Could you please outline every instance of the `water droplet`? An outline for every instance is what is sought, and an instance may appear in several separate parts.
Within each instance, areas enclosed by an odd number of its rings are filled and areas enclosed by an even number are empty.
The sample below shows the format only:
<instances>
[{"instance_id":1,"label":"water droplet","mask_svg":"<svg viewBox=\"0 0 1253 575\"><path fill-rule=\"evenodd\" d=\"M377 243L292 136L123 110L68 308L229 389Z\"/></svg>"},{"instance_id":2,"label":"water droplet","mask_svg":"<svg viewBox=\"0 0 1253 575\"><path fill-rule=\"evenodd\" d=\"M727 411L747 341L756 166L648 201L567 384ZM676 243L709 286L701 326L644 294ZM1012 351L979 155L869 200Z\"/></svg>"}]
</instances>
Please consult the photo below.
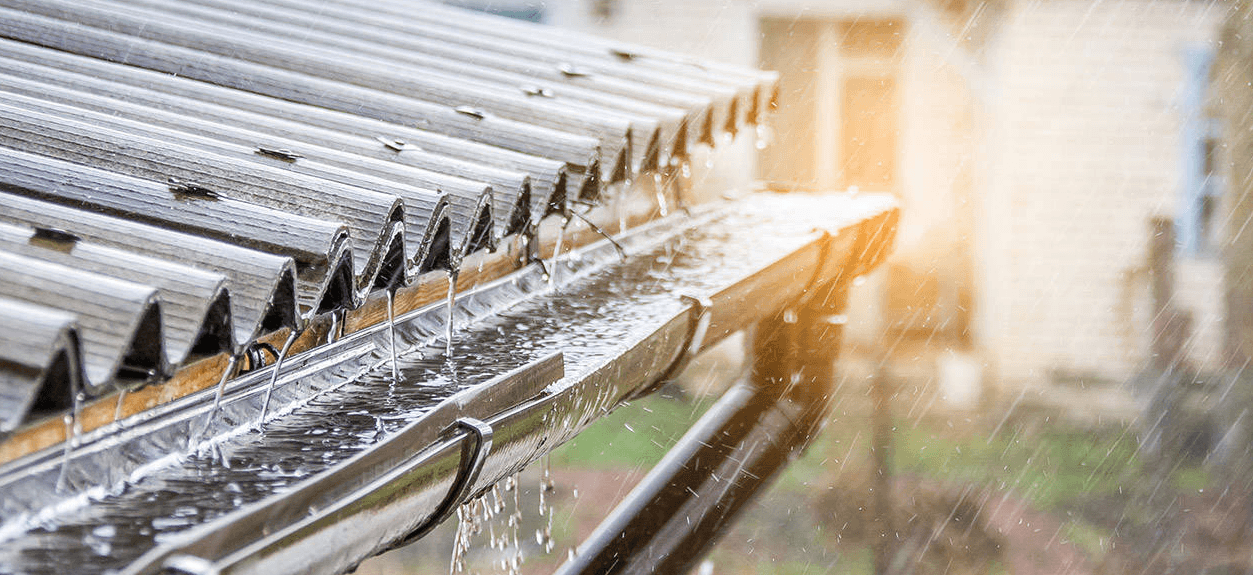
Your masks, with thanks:
<instances>
[{"instance_id":1,"label":"water droplet","mask_svg":"<svg viewBox=\"0 0 1253 575\"><path fill-rule=\"evenodd\" d=\"M763 123L759 122L755 129L756 134L755 147L759 150L763 150L769 146L772 135L771 129Z\"/></svg>"},{"instance_id":2,"label":"water droplet","mask_svg":"<svg viewBox=\"0 0 1253 575\"><path fill-rule=\"evenodd\" d=\"M91 532L93 536L101 538L113 538L117 533L117 528L113 525L102 525L94 528Z\"/></svg>"}]
</instances>

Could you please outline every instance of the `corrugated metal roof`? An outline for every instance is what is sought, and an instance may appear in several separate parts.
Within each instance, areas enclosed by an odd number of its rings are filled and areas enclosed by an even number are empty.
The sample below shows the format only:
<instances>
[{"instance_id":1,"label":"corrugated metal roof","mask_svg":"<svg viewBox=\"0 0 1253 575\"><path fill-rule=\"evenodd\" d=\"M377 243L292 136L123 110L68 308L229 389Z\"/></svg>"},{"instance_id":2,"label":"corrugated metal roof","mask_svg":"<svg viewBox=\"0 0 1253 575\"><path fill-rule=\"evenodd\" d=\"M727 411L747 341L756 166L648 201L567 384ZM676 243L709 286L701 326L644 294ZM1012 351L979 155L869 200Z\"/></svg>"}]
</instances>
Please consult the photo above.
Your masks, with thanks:
<instances>
[{"instance_id":1,"label":"corrugated metal roof","mask_svg":"<svg viewBox=\"0 0 1253 575\"><path fill-rule=\"evenodd\" d=\"M495 189L493 213L506 222L528 214L518 214L514 203L525 198L543 208L564 183L565 167L563 163L454 139L442 138L435 134L218 87L170 75L139 71L123 66L0 40L0 73L38 83L39 87L30 84L29 90L45 90L49 84L95 96L98 109L130 108L136 111L160 110L219 124L256 130L270 138L281 138L487 183ZM506 235L518 231L508 226L497 235ZM524 205L529 214L533 205Z\"/></svg>"},{"instance_id":2,"label":"corrugated metal roof","mask_svg":"<svg viewBox=\"0 0 1253 575\"><path fill-rule=\"evenodd\" d=\"M234 346L226 277L222 274L171 261L138 254L85 241L66 231L52 228L34 229L0 223L0 250L114 278L156 287L162 306L161 326L165 336L164 348L171 363L177 366L195 358L232 350Z\"/></svg>"},{"instance_id":3,"label":"corrugated metal roof","mask_svg":"<svg viewBox=\"0 0 1253 575\"><path fill-rule=\"evenodd\" d=\"M532 236L544 215L567 211L569 200L599 200L603 183L625 182L685 159L698 144L711 144L755 121L776 95L776 76L688 60L679 56L443 6L374 0L331 0L313 11L297 0L0 0L0 267L0 317L15 328L0 338L0 432L14 429L35 412L66 408L74 388L95 394L161 380L177 367L223 350L239 355L261 336L286 326L300 330L314 315L361 306L373 290L398 288L425 271L457 267L472 252L492 249L508 235ZM19 360L4 354L22 348Z\"/></svg>"},{"instance_id":4,"label":"corrugated metal roof","mask_svg":"<svg viewBox=\"0 0 1253 575\"><path fill-rule=\"evenodd\" d=\"M229 279L227 287L231 294L231 316L237 350L265 332L301 326L301 309L297 295L297 269L292 258L246 248L196 235L174 231L125 219L0 192L0 221L31 227L44 226L67 231L84 240L124 250L130 253L184 263L201 269L218 272ZM318 302L310 301L305 306L314 306Z\"/></svg>"},{"instance_id":5,"label":"corrugated metal roof","mask_svg":"<svg viewBox=\"0 0 1253 575\"><path fill-rule=\"evenodd\" d=\"M75 393L84 386L77 331L74 314L7 298L0 298L0 324L6 327L0 331L0 409L0 431L11 431L20 425L29 413L62 410L69 407Z\"/></svg>"},{"instance_id":6,"label":"corrugated metal roof","mask_svg":"<svg viewBox=\"0 0 1253 575\"><path fill-rule=\"evenodd\" d=\"M0 292L11 298L73 313L78 323L87 390L98 393L110 384L130 389L151 382L168 373L169 366L164 352L160 305L155 288L33 258L0 251Z\"/></svg>"}]
</instances>

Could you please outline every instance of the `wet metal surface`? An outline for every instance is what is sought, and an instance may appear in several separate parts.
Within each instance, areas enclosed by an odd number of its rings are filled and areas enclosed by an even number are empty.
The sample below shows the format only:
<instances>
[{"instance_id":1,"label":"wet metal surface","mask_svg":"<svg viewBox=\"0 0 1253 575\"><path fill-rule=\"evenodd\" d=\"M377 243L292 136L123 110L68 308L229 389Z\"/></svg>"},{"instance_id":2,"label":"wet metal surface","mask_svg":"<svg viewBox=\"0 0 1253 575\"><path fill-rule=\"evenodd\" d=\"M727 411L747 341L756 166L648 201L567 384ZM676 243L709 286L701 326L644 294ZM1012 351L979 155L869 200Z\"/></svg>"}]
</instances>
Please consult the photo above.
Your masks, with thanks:
<instances>
[{"instance_id":1,"label":"wet metal surface","mask_svg":"<svg viewBox=\"0 0 1253 575\"><path fill-rule=\"evenodd\" d=\"M463 296L459 299L457 336L447 357L438 313L401 317L399 382L392 379L386 329L361 334L356 359L337 363L324 356L321 364L297 357L288 361L292 374L274 392L272 415L262 434L248 425L259 409L265 385L232 390L213 432L218 438L198 446L193 454L151 466L129 479L91 490L90 504L61 503L62 512L30 509L19 519L8 511L0 528L0 570L36 573L99 572L124 567L153 546L168 545L213 551L213 559L240 571L266 572L268 560L330 572L343 570L416 526L421 517L388 516L401 506L375 508L369 516L379 529L330 550L317 525L302 527L306 533L253 549L237 549L225 542L217 525L296 488L301 482L373 446L431 411L440 401L509 370L558 352L564 355L566 376L535 403L519 406L488 421L498 431L477 490L513 472L574 435L578 430L660 375L679 357L689 333L689 306L678 295L708 296L715 306L741 302L710 318L705 339L711 344L753 315L765 312L771 294L798 294L816 272L821 252L815 226L838 231L891 208L891 201L863 198L762 198L727 209L710 222L652 248L645 241L625 242L632 259L619 265L612 249L603 246L594 267L578 251L556 268L558 287L495 314L491 309L512 303L528 291L543 290L547 282L532 267L510 280L516 289L497 292L505 302ZM430 471L394 496L430 514L451 484L451 473ZM455 469L458 456L455 441L424 451L425 469ZM801 269L774 265L798 253L808 254ZM156 455L137 442L129 456L151 461ZM301 385L325 390L308 401L300 401ZM790 288L770 293L782 281L762 278L786 278ZM570 265L588 275L568 277ZM189 429L193 417L173 431ZM847 263L849 243L840 250ZM256 382L269 381L261 371Z\"/></svg>"}]
</instances>

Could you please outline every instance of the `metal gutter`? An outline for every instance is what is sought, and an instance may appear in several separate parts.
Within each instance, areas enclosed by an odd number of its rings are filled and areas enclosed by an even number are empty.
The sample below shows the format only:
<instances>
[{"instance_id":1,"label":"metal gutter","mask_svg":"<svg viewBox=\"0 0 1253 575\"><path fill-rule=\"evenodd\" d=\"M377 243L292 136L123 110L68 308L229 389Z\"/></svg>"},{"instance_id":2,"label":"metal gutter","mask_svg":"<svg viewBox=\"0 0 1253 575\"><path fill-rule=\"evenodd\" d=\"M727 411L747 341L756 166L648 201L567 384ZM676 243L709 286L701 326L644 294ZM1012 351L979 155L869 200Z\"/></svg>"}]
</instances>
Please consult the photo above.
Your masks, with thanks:
<instances>
[{"instance_id":1,"label":"metal gutter","mask_svg":"<svg viewBox=\"0 0 1253 575\"><path fill-rule=\"evenodd\" d=\"M492 447L479 464L459 447L468 442L458 433L430 445L412 446L412 463L351 475L357 490L325 484L319 489L282 491L294 498L281 503L266 497L190 530L162 536L163 544L130 568L133 573L158 572L163 565L201 572L273 572L277 569L323 573L340 572L423 526L447 508L448 493L476 494L565 441L627 399L648 391L686 357L777 310L765 300L782 305L804 295L820 279L856 268L857 240L874 217L894 210L890 202L864 195L827 204L774 197L723 211L700 211L691 223L701 240L667 242L655 233L624 238L627 249L640 257L600 274L605 264L618 261L612 248L603 242L578 253L551 269L561 293L539 298L510 313L493 308L550 285L535 265L473 293L457 308L486 323L458 334L459 345L506 354L508 362L469 357L455 371L503 369L527 364L527 355L508 346L521 343L501 317L558 330L566 309L584 305L583 289L615 299L632 320L611 314L594 320L619 331L611 339L587 338L547 344L565 352L567 376L537 399L510 407L498 415L476 414L493 431ZM132 440L155 446L177 438L209 417L203 393L154 412L145 420L109 435L87 435L82 453L71 454L66 474L74 486L132 475L109 453ZM294 358L278 379L283 390L329 389L352 379L359 353L386 347L386 328L376 325L341 342ZM266 370L230 383L209 438L222 433L223 450L239 430L225 422L254 420ZM23 497L48 497L36 487L59 468L57 455L46 453L5 468L0 484L16 496L5 503L12 506ZM668 288L645 281L661 257L678 259L664 266L697 290L685 304ZM439 306L400 319L400 332L439 333ZM478 467L478 481L458 486L458 468ZM764 226L728 244L726 233L743 234L747 225ZM838 232L826 236L810 231L819 221ZM318 491L334 494L332 503L307 498ZM15 552L27 545L19 539L4 544ZM140 497L144 488L136 486L121 497ZM430 423L426 433L438 432L444 426ZM11 508L4 511L12 517L23 512ZM276 504L291 513L273 513ZM378 404L375 390L368 404ZM365 383L362 392L378 388Z\"/></svg>"},{"instance_id":2,"label":"metal gutter","mask_svg":"<svg viewBox=\"0 0 1253 575\"><path fill-rule=\"evenodd\" d=\"M691 571L740 514L750 500L767 487L820 430L829 413L838 387L835 366L840 348L849 289L855 277L877 263L889 245L897 225L897 214L888 211L865 222L840 271L814 274L805 293L782 312L759 323L753 331L752 370L748 382L736 385L712 406L628 494L558 570L557 575L680 573Z\"/></svg>"},{"instance_id":3,"label":"metal gutter","mask_svg":"<svg viewBox=\"0 0 1253 575\"><path fill-rule=\"evenodd\" d=\"M693 297L691 304L677 306L671 315L650 315L651 331L627 338L620 350L595 363L595 367L567 373L565 380L534 401L522 403L484 421L493 431L492 451L480 465L478 480L466 491L477 494L569 439L625 400L647 392L671 371L671 367L734 332L779 312L779 308L804 296L806 292L857 265L856 249L869 219L836 231L837 235L816 236L782 258L727 285ZM465 439L455 437L418 452L405 473L385 474L350 501L338 501L336 509L349 509L352 513L323 513L315 503L313 513L289 517L299 521L283 529L267 520L285 521L267 508L249 508L175 538L123 571L128 575L159 572L162 566L202 565L192 573L263 573L285 568L310 573L341 572L437 516L443 494L456 489L455 471L470 464L457 448ZM271 533L255 539L240 547L240 533ZM299 497L283 505L291 509L310 510ZM324 549L334 541L335 549L329 553ZM430 428L443 429L442 421ZM233 520L258 521L237 524Z\"/></svg>"}]
</instances>

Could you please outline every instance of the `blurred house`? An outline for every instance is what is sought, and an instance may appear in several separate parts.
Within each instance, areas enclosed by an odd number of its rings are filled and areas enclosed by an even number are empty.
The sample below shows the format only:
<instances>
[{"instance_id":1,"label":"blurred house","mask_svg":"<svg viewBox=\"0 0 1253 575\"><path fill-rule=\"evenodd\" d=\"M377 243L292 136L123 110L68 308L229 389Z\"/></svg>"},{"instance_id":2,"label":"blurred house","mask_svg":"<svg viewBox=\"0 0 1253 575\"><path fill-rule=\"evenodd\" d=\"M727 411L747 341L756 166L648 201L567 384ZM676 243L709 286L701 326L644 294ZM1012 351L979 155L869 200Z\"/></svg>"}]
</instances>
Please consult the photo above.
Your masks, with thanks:
<instances>
[{"instance_id":1,"label":"blurred house","mask_svg":"<svg viewBox=\"0 0 1253 575\"><path fill-rule=\"evenodd\" d=\"M1224 217L1228 223L1225 236L1226 250L1225 258L1229 263L1226 281L1227 325L1231 351L1241 365L1248 358L1253 358L1253 231L1247 228L1253 217L1253 123L1253 28L1253 6L1244 0L1235 2L1220 39L1220 46L1211 71L1212 84L1209 99L1210 110L1215 114L1222 129L1218 134L1219 146L1211 148L1217 152L1219 172L1228 184L1228 196L1222 204Z\"/></svg>"},{"instance_id":2,"label":"blurred house","mask_svg":"<svg viewBox=\"0 0 1253 575\"><path fill-rule=\"evenodd\" d=\"M765 131L741 139L734 152L694 166L696 187L713 190L747 186L754 177L784 187L896 193L906 208L892 266L859 287L860 312L852 318L852 337L870 345L922 337L968 351L984 365L985 378L1004 386L1120 383L1132 380L1150 364L1154 334L1148 248L1153 217L1172 219L1176 234L1172 310L1190 319L1182 346L1189 362L1200 370L1218 369L1224 358L1221 238L1223 185L1216 172L1213 141L1218 128L1206 106L1208 71L1227 4L1186 0L1101 2L1088 0L832 0L823 2L798 0L552 0L542 4L519 2L510 10L536 9L536 18L561 26L783 73L782 107Z\"/></svg>"}]
</instances>

